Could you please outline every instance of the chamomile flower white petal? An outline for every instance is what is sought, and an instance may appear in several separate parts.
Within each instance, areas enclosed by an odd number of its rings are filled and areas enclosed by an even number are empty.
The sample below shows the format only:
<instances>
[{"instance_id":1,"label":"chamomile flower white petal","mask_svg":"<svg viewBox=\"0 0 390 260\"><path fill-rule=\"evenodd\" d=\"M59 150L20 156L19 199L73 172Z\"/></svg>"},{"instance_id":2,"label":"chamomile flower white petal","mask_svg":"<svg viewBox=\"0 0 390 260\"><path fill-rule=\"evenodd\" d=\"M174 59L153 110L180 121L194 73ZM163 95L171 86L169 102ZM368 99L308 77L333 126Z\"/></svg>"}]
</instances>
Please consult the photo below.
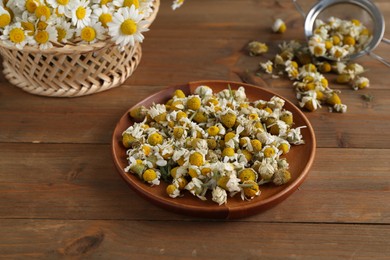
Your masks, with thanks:
<instances>
[{"instance_id":1,"label":"chamomile flower white petal","mask_svg":"<svg viewBox=\"0 0 390 260\"><path fill-rule=\"evenodd\" d=\"M75 7L76 3L77 3L76 0L46 0L46 3L56 10L57 13L61 15L66 13L67 12L71 11L71 9ZM33 0L29 0L31 1Z\"/></svg>"},{"instance_id":2,"label":"chamomile flower white petal","mask_svg":"<svg viewBox=\"0 0 390 260\"><path fill-rule=\"evenodd\" d=\"M174 0L172 5L172 9L174 10L182 6L183 5L185 0Z\"/></svg>"},{"instance_id":3,"label":"chamomile flower white petal","mask_svg":"<svg viewBox=\"0 0 390 260\"><path fill-rule=\"evenodd\" d=\"M54 25L57 31L57 42L62 43L66 43L74 38L75 30L72 26L71 28L71 23L67 21L62 17L58 17L54 23Z\"/></svg>"},{"instance_id":4,"label":"chamomile flower white petal","mask_svg":"<svg viewBox=\"0 0 390 260\"><path fill-rule=\"evenodd\" d=\"M119 8L135 6L134 7L137 9L139 9L140 5L140 1L138 0L113 0L113 5Z\"/></svg>"}]
</instances>

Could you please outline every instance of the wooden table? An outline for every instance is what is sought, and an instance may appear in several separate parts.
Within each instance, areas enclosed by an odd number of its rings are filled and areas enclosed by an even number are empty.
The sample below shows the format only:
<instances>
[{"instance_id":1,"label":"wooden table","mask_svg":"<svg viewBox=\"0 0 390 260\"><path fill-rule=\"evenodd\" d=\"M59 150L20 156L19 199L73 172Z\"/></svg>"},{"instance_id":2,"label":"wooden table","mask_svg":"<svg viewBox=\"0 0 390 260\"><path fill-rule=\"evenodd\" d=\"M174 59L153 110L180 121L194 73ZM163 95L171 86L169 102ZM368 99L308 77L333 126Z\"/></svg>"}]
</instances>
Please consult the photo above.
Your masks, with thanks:
<instances>
[{"instance_id":1,"label":"wooden table","mask_svg":"<svg viewBox=\"0 0 390 260\"><path fill-rule=\"evenodd\" d=\"M347 114L329 113L325 107L313 113L305 113L314 127L317 139L317 146L315 162L305 182L294 194L273 208L257 215L242 219L227 221L219 221L175 214L155 206L141 198L128 187L117 173L111 155L111 136L116 123L124 112L137 102L166 86L197 80L212 79L243 81L256 84L258 63L275 53L277 43L293 39L303 40L302 18L289 1L221 0L188 0L180 10L170 11L170 1L163 1L157 19L145 36L142 61L135 73L120 87L101 93L78 98L50 98L31 95L13 86L1 77L0 93L0 256L8 258L43 258L50 259L63 257L117 259L159 258L164 259L208 258L219 259L258 259L262 258L301 259L390 259L390 107L389 68L367 56L358 60L368 70L365 74L371 81L371 88L355 92L347 86L332 83L332 87L342 91L341 98L348 106ZM269 89L296 103L295 95L289 80L264 77ZM262 57L249 57L243 49L250 40L259 40L271 46L270 53ZM282 35L270 33L270 28L274 18L281 18L287 22L288 31ZM390 2L383 0L375 1L383 12L390 29ZM382 44L375 52L390 60L389 49ZM302 7L306 10L316 1L301 0ZM362 94L373 95L372 101L363 100Z\"/></svg>"}]
</instances>

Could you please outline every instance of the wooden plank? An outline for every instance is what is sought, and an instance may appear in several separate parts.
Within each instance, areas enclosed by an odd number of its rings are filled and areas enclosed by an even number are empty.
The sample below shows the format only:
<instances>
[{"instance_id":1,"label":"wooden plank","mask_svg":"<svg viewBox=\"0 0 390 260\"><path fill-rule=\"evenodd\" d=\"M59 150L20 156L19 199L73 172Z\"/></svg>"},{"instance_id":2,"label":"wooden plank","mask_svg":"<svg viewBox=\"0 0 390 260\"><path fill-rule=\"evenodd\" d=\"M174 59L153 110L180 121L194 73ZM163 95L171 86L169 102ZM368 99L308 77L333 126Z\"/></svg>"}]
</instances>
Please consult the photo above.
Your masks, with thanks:
<instances>
[{"instance_id":1,"label":"wooden plank","mask_svg":"<svg viewBox=\"0 0 390 260\"><path fill-rule=\"evenodd\" d=\"M0 254L6 258L60 258L64 257L77 258L110 259L127 258L138 259L142 258L153 259L187 259L191 258L212 259L250 259L267 258L284 259L288 258L311 259L329 259L330 254L335 259L388 259L390 252L387 241L390 237L390 229L389 225L307 224L301 224L242 222L193 222L181 221L175 222L174 228L163 221L103 221L41 220L2 220L0 226L2 233L0 240Z\"/></svg>"},{"instance_id":2,"label":"wooden plank","mask_svg":"<svg viewBox=\"0 0 390 260\"><path fill-rule=\"evenodd\" d=\"M66 144L0 144L0 177L1 181L0 186L0 219L15 218L98 219L143 219L154 220L193 219L189 216L177 215L156 207L135 194L122 180L114 167L108 145ZM390 179L388 172L390 165L390 149L337 149L319 148L313 167L306 181L291 197L270 210L249 218L248 221L263 221L334 223L390 223L390 206L387 202L389 197Z\"/></svg>"}]
</instances>

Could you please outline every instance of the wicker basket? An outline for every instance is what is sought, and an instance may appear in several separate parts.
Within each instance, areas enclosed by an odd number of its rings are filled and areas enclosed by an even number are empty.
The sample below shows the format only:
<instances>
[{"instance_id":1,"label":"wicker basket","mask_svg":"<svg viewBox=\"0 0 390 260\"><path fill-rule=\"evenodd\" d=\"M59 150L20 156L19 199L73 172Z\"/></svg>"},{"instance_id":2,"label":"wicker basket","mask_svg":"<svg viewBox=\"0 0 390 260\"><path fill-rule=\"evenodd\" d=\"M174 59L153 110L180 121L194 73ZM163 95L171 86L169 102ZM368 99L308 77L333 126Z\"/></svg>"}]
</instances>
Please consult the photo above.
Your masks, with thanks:
<instances>
[{"instance_id":1,"label":"wicker basket","mask_svg":"<svg viewBox=\"0 0 390 260\"><path fill-rule=\"evenodd\" d=\"M99 42L89 45L70 45L58 46L45 50L40 50L36 48L28 46L21 50L0 44L0 53L3 58L3 72L5 77L14 85L30 93L38 95L56 97L72 97L88 95L106 90L121 85L127 78L131 76L139 63L142 55L142 51L140 43L130 47L125 47L125 51L119 51L117 47L111 42ZM159 8L160 0L155 0L152 13L148 20L151 24L154 20L157 14Z\"/></svg>"}]
</instances>

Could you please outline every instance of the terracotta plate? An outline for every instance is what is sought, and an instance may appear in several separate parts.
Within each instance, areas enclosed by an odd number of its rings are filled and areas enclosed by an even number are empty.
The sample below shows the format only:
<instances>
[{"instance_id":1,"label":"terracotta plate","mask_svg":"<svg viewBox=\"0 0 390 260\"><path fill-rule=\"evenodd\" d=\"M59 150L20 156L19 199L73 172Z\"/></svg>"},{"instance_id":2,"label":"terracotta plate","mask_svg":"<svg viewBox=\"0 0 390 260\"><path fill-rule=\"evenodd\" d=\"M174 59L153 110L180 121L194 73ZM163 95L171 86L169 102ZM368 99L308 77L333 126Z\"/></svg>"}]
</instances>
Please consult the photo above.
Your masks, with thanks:
<instances>
[{"instance_id":1,"label":"terracotta plate","mask_svg":"<svg viewBox=\"0 0 390 260\"><path fill-rule=\"evenodd\" d=\"M126 173L123 169L127 166L126 153L126 149L122 146L121 141L122 132L128 128L133 123L128 115L131 108L121 117L114 130L112 141L112 149L114 161L120 175L129 185L129 186L141 196L156 205L175 212L200 217L226 219L240 218L250 216L277 204L290 195L301 185L308 173L314 159L316 143L313 129L310 123L303 113L295 106L286 99L285 108L293 113L295 127L302 126L307 126L301 130L301 132L305 141L304 145L293 146L287 156L290 167L292 178L289 183L281 186L277 186L270 184L260 186L261 195L250 201L242 201L238 193L234 198L229 197L226 205L220 206L214 202L210 198L206 201L202 201L188 193L184 193L184 196L179 198L170 198L165 191L167 184L162 181L158 186L151 187L147 184L143 183L136 175ZM195 88L200 85L206 85L212 88L216 92L227 88L229 83L232 89L236 89L240 86L245 87L247 97L252 101L260 99L268 100L276 94L259 87L242 83L222 81L198 81L179 86L169 87L143 100L134 106L135 107L142 105L148 107L153 103L165 103L173 94L176 89L181 89L187 94L192 93Z\"/></svg>"}]
</instances>

